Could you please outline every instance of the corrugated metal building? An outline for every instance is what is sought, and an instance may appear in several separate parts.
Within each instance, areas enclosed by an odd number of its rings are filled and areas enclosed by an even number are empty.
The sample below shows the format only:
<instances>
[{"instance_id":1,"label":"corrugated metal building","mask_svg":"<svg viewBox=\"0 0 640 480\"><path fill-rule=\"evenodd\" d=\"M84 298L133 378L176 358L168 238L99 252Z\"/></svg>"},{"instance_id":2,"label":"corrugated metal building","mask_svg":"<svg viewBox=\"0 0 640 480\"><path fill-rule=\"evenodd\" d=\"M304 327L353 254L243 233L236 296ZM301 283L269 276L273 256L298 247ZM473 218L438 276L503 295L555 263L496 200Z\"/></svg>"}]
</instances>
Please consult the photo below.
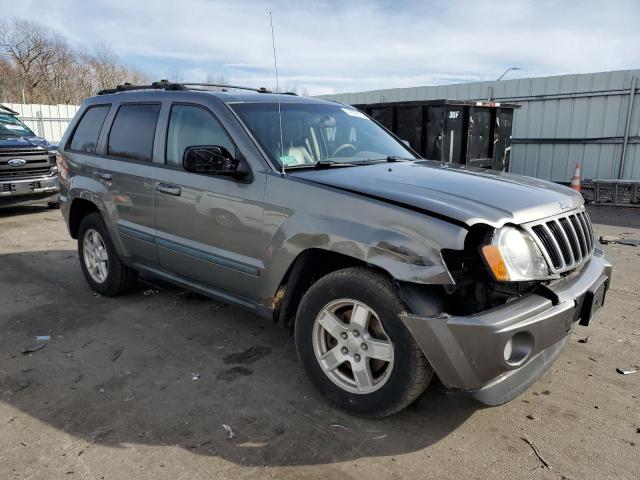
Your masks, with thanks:
<instances>
[{"instance_id":1,"label":"corrugated metal building","mask_svg":"<svg viewBox=\"0 0 640 480\"><path fill-rule=\"evenodd\" d=\"M456 100L489 100L521 104L514 114L512 141L511 171L559 182L568 182L573 174L576 163L582 163L584 178L614 179L619 178L640 180L640 96L634 96L640 87L640 69L597 73L556 76L461 84L390 89L365 92L328 95L320 97L351 104L443 99Z\"/></svg>"}]
</instances>

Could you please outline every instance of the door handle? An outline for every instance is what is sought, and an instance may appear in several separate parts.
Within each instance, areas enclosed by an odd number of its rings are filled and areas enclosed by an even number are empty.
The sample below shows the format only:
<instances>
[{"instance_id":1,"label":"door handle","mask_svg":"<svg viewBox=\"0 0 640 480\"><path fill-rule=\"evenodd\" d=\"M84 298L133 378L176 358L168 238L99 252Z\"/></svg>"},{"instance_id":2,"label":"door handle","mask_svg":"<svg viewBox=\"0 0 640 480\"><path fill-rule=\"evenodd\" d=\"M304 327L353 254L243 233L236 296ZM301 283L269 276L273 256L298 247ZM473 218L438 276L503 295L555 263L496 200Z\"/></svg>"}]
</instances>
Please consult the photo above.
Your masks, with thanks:
<instances>
[{"instance_id":1,"label":"door handle","mask_svg":"<svg viewBox=\"0 0 640 480\"><path fill-rule=\"evenodd\" d=\"M111 173L104 171L100 170L96 172L96 177L97 177L104 180L111 180L112 178L112 177Z\"/></svg>"},{"instance_id":2,"label":"door handle","mask_svg":"<svg viewBox=\"0 0 640 480\"><path fill-rule=\"evenodd\" d=\"M181 191L180 187L173 185L164 183L160 183L156 188L157 191L163 193L170 195L176 196L180 196L181 192Z\"/></svg>"}]
</instances>

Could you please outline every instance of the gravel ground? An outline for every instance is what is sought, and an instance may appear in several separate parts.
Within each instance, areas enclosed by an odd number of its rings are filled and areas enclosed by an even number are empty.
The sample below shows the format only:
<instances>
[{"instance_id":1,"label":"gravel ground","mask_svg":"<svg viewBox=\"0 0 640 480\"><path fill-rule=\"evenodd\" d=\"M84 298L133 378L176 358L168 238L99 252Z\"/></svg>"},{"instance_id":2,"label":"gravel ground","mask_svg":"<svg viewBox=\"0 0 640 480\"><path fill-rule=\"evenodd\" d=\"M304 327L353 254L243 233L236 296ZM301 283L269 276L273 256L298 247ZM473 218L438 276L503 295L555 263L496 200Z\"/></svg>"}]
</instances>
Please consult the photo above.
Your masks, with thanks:
<instances>
[{"instance_id":1,"label":"gravel ground","mask_svg":"<svg viewBox=\"0 0 640 480\"><path fill-rule=\"evenodd\" d=\"M450 394L436 383L406 411L385 420L371 421L353 417L329 408L304 377L289 332L241 310L206 300L165 284L141 282L135 293L117 299L95 296L82 278L73 240L69 238L59 212L33 206L0 210L0 479L216 479L271 478L316 479L511 478L570 479L640 478L640 375L619 375L615 368L640 365L640 256L640 247L615 245L605 247L614 266L614 280L604 308L589 328L579 327L555 365L522 396L502 407L484 408L461 394ZM640 209L591 209L597 233L640 238ZM29 354L21 353L41 335L52 336L43 349ZM532 441L551 468L545 468L523 437ZM229 439L223 425L229 426L236 436Z\"/></svg>"}]
</instances>

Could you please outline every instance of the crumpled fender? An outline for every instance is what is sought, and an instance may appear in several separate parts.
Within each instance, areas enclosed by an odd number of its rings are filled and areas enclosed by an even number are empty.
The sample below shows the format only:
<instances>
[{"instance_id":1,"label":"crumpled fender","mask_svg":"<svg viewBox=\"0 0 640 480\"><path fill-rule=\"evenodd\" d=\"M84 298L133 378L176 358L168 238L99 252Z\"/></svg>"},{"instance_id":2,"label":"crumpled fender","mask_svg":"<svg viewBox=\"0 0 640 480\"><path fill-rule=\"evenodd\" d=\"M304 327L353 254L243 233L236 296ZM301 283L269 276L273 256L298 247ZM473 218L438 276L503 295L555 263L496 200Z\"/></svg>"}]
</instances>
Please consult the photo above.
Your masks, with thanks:
<instances>
[{"instance_id":1,"label":"crumpled fender","mask_svg":"<svg viewBox=\"0 0 640 480\"><path fill-rule=\"evenodd\" d=\"M300 186L304 189L304 201L294 209L273 207L265 209L265 227L271 239L266 252L265 263L265 289L262 298L272 297L290 266L301 253L309 249L321 249L349 256L385 270L396 280L421 284L454 284L453 280L448 271L441 254L442 248L463 249L467 230L461 226L444 220L351 194L333 191L330 195L323 195L323 187L315 188L306 183ZM287 194L289 199L296 197L297 182L289 182Z\"/></svg>"}]
</instances>

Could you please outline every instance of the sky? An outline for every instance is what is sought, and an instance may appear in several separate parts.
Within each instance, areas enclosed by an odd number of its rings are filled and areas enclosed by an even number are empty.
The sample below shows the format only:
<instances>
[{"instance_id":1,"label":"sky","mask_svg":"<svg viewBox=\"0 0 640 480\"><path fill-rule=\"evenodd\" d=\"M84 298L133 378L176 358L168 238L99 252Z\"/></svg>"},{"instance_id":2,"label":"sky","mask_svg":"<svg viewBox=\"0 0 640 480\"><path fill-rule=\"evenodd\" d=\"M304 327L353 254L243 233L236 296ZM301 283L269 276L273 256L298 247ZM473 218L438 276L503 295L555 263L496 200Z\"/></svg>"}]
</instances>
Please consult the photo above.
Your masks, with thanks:
<instances>
[{"instance_id":1,"label":"sky","mask_svg":"<svg viewBox=\"0 0 640 480\"><path fill-rule=\"evenodd\" d=\"M635 68L640 67L640 0L575 1L526 0L497 1L321 0L236 0L0 0L0 11L5 15L42 21L66 36L72 44L85 47L100 43L111 46L124 62L150 72L154 77L178 81L203 81L208 77L224 77L226 83L273 88L275 84L269 10L273 15L277 59L281 88L294 87L313 95L402 87L494 80L506 69L513 66L522 69L510 72L506 78L529 77Z\"/></svg>"}]
</instances>

